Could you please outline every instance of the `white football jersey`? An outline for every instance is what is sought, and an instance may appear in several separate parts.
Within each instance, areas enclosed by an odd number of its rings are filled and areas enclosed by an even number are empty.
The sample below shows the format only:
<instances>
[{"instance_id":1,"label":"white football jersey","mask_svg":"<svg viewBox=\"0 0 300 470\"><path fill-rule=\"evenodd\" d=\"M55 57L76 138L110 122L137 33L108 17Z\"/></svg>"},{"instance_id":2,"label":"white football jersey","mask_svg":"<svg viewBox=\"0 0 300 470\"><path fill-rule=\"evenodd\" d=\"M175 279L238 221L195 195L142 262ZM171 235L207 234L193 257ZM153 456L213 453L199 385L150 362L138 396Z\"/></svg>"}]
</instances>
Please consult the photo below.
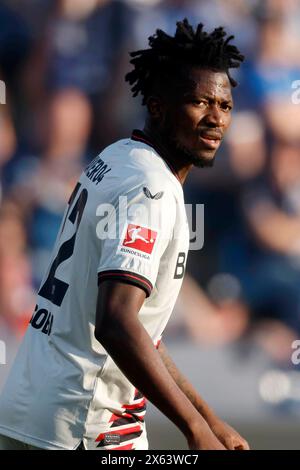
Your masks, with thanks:
<instances>
[{"instance_id":1,"label":"white football jersey","mask_svg":"<svg viewBox=\"0 0 300 470\"><path fill-rule=\"evenodd\" d=\"M0 434L46 449L75 449L82 441L85 449L147 449L147 440L144 420L146 400L127 379L94 336L98 284L107 279L114 279L138 286L146 291L146 299L139 313L139 319L157 346L170 316L180 289L184 274L189 242L189 234L182 187L177 177L141 131L134 131L132 137L117 142L107 148L91 162L82 174L70 198L55 245L50 265L39 290L35 310L0 399Z\"/></svg>"}]
</instances>

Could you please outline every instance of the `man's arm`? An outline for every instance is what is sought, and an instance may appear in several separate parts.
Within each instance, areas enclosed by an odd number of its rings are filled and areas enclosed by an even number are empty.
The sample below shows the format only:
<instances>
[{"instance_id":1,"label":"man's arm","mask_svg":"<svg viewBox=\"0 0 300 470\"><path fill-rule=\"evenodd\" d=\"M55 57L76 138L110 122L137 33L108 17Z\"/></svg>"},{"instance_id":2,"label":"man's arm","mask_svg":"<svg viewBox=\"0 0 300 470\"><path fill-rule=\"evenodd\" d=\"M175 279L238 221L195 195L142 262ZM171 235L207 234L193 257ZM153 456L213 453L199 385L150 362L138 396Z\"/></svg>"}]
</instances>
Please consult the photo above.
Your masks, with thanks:
<instances>
[{"instance_id":1,"label":"man's arm","mask_svg":"<svg viewBox=\"0 0 300 470\"><path fill-rule=\"evenodd\" d=\"M179 370L169 355L165 346L162 341L158 347L158 351L162 359L162 360L170 374L181 390L206 421L214 433L227 449L232 450L237 449L248 450L249 446L246 440L241 437L232 427L218 418L210 407L202 398L193 386Z\"/></svg>"},{"instance_id":2,"label":"man's arm","mask_svg":"<svg viewBox=\"0 0 300 470\"><path fill-rule=\"evenodd\" d=\"M115 281L107 280L100 282L97 306L95 336L131 383L144 394L147 398L181 430L186 437L190 449L225 450L224 446L220 443L203 418L171 377L163 362L150 337L138 318L138 313L145 299L145 292L138 287Z\"/></svg>"}]
</instances>

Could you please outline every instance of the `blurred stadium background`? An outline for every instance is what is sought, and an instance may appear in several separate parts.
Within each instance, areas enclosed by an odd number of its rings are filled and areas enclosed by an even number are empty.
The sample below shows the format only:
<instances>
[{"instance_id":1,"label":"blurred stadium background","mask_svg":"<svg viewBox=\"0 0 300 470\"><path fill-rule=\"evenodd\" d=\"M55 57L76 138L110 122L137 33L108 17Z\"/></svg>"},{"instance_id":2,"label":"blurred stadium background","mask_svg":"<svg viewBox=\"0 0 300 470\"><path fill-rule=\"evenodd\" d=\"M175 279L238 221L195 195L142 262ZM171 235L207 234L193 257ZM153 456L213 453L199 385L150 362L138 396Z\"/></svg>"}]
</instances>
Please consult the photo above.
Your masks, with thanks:
<instances>
[{"instance_id":1,"label":"blurred stadium background","mask_svg":"<svg viewBox=\"0 0 300 470\"><path fill-rule=\"evenodd\" d=\"M214 170L194 170L185 186L186 202L205 204L205 244L203 250L190 252L187 276L172 319L165 334L165 340L177 363L221 416L239 428L255 449L299 449L300 367L291 362L292 344L300 335L300 104L293 103L293 82L300 79L300 2L295 0L0 0L0 79L6 83L6 104L0 104L0 340L6 344L6 364L0 364L0 390L33 310L35 294L48 261L67 199L81 170L102 148L116 139L129 136L132 129L143 125L144 112L138 100L133 100L123 75L129 70L129 51L147 46L147 38L159 27L173 34L176 20L188 17L193 24L203 22L208 30L223 24L236 38L236 42L248 59L236 76L241 86L235 90L235 109L232 129L218 154ZM185 448L185 442L173 426L150 405L148 416L151 449Z\"/></svg>"}]
</instances>

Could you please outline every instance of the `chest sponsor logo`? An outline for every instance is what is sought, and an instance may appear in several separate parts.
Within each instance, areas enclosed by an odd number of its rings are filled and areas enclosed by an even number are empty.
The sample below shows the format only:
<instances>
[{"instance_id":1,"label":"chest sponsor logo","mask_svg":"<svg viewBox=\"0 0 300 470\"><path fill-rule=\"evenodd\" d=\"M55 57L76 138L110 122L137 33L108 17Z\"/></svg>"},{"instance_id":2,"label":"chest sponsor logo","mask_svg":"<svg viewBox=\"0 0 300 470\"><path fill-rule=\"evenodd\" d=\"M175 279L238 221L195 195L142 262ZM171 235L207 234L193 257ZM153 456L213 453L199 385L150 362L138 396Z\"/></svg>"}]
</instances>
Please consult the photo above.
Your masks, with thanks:
<instances>
[{"instance_id":1,"label":"chest sponsor logo","mask_svg":"<svg viewBox=\"0 0 300 470\"><path fill-rule=\"evenodd\" d=\"M157 238L158 232L153 230L149 228L138 225L132 224L128 224L126 229L125 234L122 238L118 251L124 254L131 254L140 257L144 259L150 260Z\"/></svg>"}]
</instances>

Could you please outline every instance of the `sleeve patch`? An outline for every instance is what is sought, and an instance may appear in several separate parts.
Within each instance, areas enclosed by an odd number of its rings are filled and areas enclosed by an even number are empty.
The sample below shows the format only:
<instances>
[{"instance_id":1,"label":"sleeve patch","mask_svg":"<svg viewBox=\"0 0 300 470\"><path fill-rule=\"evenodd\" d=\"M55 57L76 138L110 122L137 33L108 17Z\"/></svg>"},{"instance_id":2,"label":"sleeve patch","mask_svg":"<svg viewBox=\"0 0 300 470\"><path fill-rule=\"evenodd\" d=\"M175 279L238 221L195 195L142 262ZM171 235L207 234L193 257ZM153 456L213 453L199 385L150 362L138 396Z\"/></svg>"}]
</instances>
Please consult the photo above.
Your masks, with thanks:
<instances>
[{"instance_id":1,"label":"sleeve patch","mask_svg":"<svg viewBox=\"0 0 300 470\"><path fill-rule=\"evenodd\" d=\"M150 260L157 238L158 232L149 228L138 225L132 224L128 224L126 228L125 233L122 237L118 250L119 253L132 255L148 260Z\"/></svg>"}]
</instances>

